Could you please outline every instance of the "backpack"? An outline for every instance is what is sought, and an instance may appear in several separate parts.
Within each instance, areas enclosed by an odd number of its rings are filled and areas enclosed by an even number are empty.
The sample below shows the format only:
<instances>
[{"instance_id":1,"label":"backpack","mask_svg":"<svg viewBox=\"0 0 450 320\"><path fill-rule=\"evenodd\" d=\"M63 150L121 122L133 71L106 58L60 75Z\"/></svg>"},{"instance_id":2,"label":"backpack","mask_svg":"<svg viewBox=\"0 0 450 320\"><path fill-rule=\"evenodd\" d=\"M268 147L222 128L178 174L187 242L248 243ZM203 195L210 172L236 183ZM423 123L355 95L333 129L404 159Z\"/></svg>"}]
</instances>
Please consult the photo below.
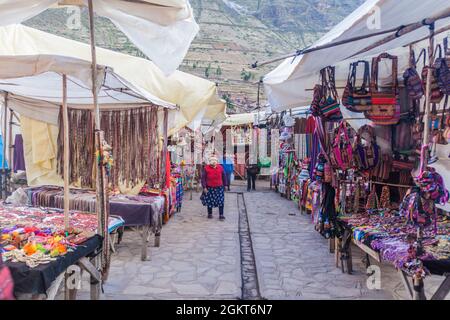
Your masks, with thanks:
<instances>
[{"instance_id":1,"label":"backpack","mask_svg":"<svg viewBox=\"0 0 450 320\"><path fill-rule=\"evenodd\" d=\"M435 75L437 79L438 85L442 93L448 95L450 94L450 55L448 51L448 41L447 37L444 41L445 55L444 57L437 58L434 65L435 71Z\"/></svg>"},{"instance_id":2,"label":"backpack","mask_svg":"<svg viewBox=\"0 0 450 320\"><path fill-rule=\"evenodd\" d=\"M397 124L400 119L400 106L398 96L398 86L397 82L398 66L398 58L387 53L383 53L377 57L373 58L372 65L371 93L372 99L372 105L370 110L365 112L366 117L372 121L375 125L390 125ZM379 91L378 75L379 71L379 64L382 59L388 59L392 61L392 87L390 91L383 92Z\"/></svg>"},{"instance_id":3,"label":"backpack","mask_svg":"<svg viewBox=\"0 0 450 320\"><path fill-rule=\"evenodd\" d=\"M407 69L406 69L403 75L405 87L406 87L408 94L411 99L421 99L425 94L425 90L423 85L422 80L416 68L417 60L416 62L414 51L411 51L410 64L412 65ZM421 55L424 52L422 51ZM420 60L420 55L419 58Z\"/></svg>"},{"instance_id":4,"label":"backpack","mask_svg":"<svg viewBox=\"0 0 450 320\"><path fill-rule=\"evenodd\" d=\"M350 64L350 68L349 73L347 84L345 88L343 93L342 102L345 107L351 111L356 112L362 112L370 110L372 102L370 91L370 67L369 62L362 60ZM359 64L364 64L364 69L363 82L360 88L356 87L356 80L357 68Z\"/></svg>"}]
</instances>

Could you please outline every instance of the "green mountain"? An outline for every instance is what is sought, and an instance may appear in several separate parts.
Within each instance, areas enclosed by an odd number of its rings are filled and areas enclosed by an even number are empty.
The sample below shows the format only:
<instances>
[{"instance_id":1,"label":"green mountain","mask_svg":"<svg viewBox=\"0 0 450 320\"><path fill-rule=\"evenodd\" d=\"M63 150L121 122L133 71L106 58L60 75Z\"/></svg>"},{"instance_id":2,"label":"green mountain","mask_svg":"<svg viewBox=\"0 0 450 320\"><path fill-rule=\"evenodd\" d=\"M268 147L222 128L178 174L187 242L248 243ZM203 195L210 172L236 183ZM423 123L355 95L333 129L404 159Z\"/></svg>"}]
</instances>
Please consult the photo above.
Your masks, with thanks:
<instances>
[{"instance_id":1,"label":"green mountain","mask_svg":"<svg viewBox=\"0 0 450 320\"><path fill-rule=\"evenodd\" d=\"M308 46L329 30L365 1L362 0L191 0L194 13L201 30L192 45L180 70L217 82L220 94L227 97L237 105L254 106L256 101L257 83L260 77L270 71L276 64L253 70L248 67L251 63L268 59ZM81 29L68 29L74 13L67 8L50 9L24 23L41 30L84 42L89 42L87 11L83 8L81 18ZM107 19L96 17L96 27L97 45L106 48L138 56L143 56L121 32ZM243 112L239 108L235 110L231 107L231 111Z\"/></svg>"}]
</instances>

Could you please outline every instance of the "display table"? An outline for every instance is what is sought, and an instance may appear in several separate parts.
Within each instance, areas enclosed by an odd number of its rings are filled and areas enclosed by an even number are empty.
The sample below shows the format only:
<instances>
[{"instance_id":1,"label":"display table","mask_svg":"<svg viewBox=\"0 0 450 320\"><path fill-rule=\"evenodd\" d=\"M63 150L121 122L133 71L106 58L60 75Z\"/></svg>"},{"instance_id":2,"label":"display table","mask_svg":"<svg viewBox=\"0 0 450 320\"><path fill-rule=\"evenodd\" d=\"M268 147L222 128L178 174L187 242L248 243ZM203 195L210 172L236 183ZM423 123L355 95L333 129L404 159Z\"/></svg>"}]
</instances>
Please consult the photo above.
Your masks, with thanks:
<instances>
[{"instance_id":1,"label":"display table","mask_svg":"<svg viewBox=\"0 0 450 320\"><path fill-rule=\"evenodd\" d=\"M61 283L66 276L70 266L76 265L90 274L91 278L91 298L98 299L100 290L101 276L99 270L98 254L102 251L102 238L96 234L97 218L95 214L74 211L70 211L69 230L65 229L63 209L45 209L30 207L17 207L1 204L0 206L0 230L3 254L6 259L5 263L10 269L14 283L14 293L20 299L29 296L33 299L54 299ZM109 220L108 230L111 234L123 227L124 222L122 218L111 216ZM75 297L75 289L66 289L67 298Z\"/></svg>"},{"instance_id":2,"label":"display table","mask_svg":"<svg viewBox=\"0 0 450 320\"><path fill-rule=\"evenodd\" d=\"M132 227L138 231L142 239L142 244L141 257L143 261L148 260L148 246L150 234L155 234L154 246L159 247L162 227L162 217L164 209L164 197L158 196L139 196L115 195L110 197L110 214L122 217L125 222L125 227ZM26 190L32 206L37 206L55 208L62 208L64 204L64 196L62 188L50 186L42 186L44 187L28 188ZM78 189L70 189L70 209L88 212L96 212L96 195L93 191Z\"/></svg>"},{"instance_id":3,"label":"display table","mask_svg":"<svg viewBox=\"0 0 450 320\"><path fill-rule=\"evenodd\" d=\"M393 264L397 269L407 292L412 299L425 299L423 278L413 277L414 270L408 262L408 252L411 242L408 238L415 230L414 226L406 224L405 218L396 216L388 217L381 217L377 215L352 215L338 218L337 222L343 232L341 238L336 238L336 267L340 261L343 272L352 273L352 244L362 250L365 254L366 267L370 266L370 258L374 259L379 262L387 262ZM444 299L450 291L450 252L441 244L448 240L449 222L441 217L437 224L437 235L432 225L424 230L423 245L424 254L420 257L424 268L434 275L444 276L444 280L431 299L436 300Z\"/></svg>"},{"instance_id":4,"label":"display table","mask_svg":"<svg viewBox=\"0 0 450 320\"><path fill-rule=\"evenodd\" d=\"M102 238L96 235L78 246L73 252L69 252L65 255L47 264L42 264L34 268L30 268L24 263L5 262L6 266L10 268L14 283L14 290L15 294L19 299L31 295L32 299L43 299L42 294L47 300L52 300L56 295L61 282L63 281L66 271L71 265L77 265L84 269L84 265L90 262L95 269L97 269L96 262L96 256L101 248ZM100 275L98 272L90 275L95 285L99 285L100 281Z\"/></svg>"}]
</instances>

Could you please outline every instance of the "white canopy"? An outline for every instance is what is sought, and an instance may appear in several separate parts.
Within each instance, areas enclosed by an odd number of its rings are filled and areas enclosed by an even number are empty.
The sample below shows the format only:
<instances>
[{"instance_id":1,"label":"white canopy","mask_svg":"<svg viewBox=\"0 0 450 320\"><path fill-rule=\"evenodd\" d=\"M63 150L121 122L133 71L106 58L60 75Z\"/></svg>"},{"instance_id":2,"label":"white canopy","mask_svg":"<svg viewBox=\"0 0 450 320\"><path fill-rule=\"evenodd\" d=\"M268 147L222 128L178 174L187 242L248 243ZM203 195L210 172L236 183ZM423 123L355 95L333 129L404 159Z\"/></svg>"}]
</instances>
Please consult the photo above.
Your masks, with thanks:
<instances>
[{"instance_id":1,"label":"white canopy","mask_svg":"<svg viewBox=\"0 0 450 320\"><path fill-rule=\"evenodd\" d=\"M51 55L36 55L34 56L0 56L0 91L8 92L8 106L19 113L35 120L57 125L59 108L62 102L62 74L67 75L67 95L69 107L92 108L92 95L91 62L74 58ZM152 104L169 108L175 108L176 106L155 97L151 94L127 81L114 73L112 69L104 66L98 66L97 75L99 104L104 108L108 108L143 105Z\"/></svg>"},{"instance_id":2,"label":"white canopy","mask_svg":"<svg viewBox=\"0 0 450 320\"><path fill-rule=\"evenodd\" d=\"M408 62L409 49L402 47L429 35L428 27L423 27L360 55L354 56L355 54L391 34L388 34L365 38L361 40L287 59L273 71L264 77L265 91L268 96L269 103L273 111L280 111L301 106L309 105L312 99L312 89L317 82L320 69L330 65L337 66L336 83L338 87L344 86L347 79L349 62L363 58L367 59L374 55L396 49L393 53L400 56L399 69L403 71ZM341 41L359 36L368 35L379 32L418 22L442 12L450 8L450 1L446 0L368 0L311 47L316 47ZM446 26L450 25L450 18L436 22L436 30ZM387 77L381 66L380 77ZM427 46L426 41L421 46Z\"/></svg>"},{"instance_id":3,"label":"white canopy","mask_svg":"<svg viewBox=\"0 0 450 320\"><path fill-rule=\"evenodd\" d=\"M138 1L120 0L94 0L93 5L96 14L108 18L145 54L166 74L170 74L178 68L185 56L192 41L198 32L199 28L193 16L192 9L188 0L142 0ZM42 12L48 8L58 3L68 4L77 3L87 4L88 0L67 0L63 1L53 0L0 0L0 25L7 25L20 23Z\"/></svg>"},{"instance_id":4,"label":"white canopy","mask_svg":"<svg viewBox=\"0 0 450 320\"><path fill-rule=\"evenodd\" d=\"M151 94L159 100L167 101L180 107L179 111L169 112L169 122L170 134L191 123L194 129L199 127L198 119L224 120L226 107L224 101L218 98L216 85L212 82L177 70L167 78L151 61L97 47L97 63L113 68L115 75L124 79L135 87L141 89L146 95ZM90 62L90 46L86 44L54 35L21 25L12 25L5 27L0 27L0 55L55 55L75 58ZM160 102L158 104L164 105Z\"/></svg>"}]
</instances>

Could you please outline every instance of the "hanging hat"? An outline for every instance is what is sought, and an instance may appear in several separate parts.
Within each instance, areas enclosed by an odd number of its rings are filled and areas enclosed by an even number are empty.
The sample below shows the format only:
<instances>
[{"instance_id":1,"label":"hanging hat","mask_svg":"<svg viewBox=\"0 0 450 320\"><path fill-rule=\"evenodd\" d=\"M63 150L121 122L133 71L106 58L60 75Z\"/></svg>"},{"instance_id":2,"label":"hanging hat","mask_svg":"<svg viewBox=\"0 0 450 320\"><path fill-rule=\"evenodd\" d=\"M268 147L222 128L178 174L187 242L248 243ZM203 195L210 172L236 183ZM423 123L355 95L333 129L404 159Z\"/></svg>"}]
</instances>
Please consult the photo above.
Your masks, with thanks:
<instances>
[{"instance_id":1,"label":"hanging hat","mask_svg":"<svg viewBox=\"0 0 450 320\"><path fill-rule=\"evenodd\" d=\"M293 127L295 124L295 119L288 114L286 114L283 118L284 125L287 127Z\"/></svg>"}]
</instances>

